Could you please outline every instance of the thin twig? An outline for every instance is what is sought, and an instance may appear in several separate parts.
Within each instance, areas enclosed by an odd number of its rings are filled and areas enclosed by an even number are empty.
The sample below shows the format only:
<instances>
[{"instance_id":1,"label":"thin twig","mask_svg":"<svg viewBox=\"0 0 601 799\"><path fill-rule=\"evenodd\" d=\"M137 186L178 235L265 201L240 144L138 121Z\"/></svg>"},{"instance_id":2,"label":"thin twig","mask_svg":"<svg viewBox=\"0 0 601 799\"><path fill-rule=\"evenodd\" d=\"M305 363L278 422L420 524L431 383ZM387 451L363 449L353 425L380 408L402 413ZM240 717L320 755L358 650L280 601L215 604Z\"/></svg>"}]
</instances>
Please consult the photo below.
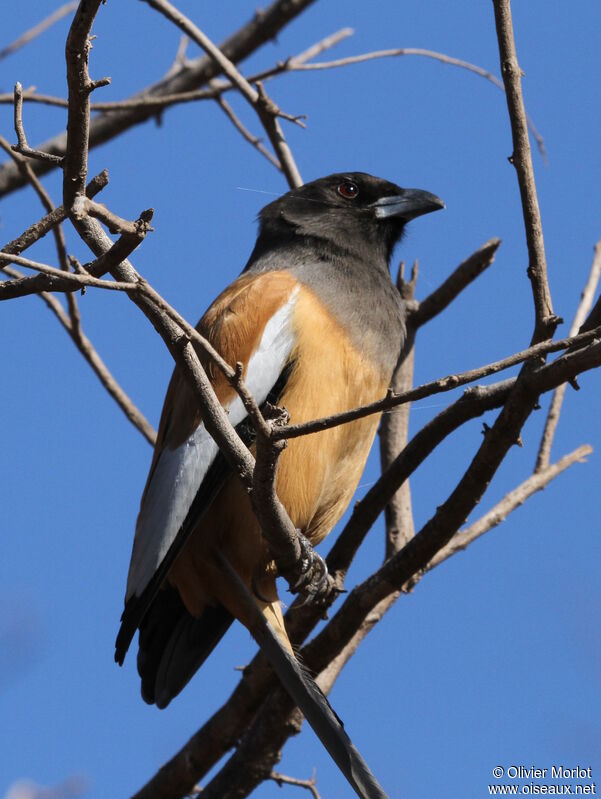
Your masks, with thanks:
<instances>
[{"instance_id":1,"label":"thin twig","mask_svg":"<svg viewBox=\"0 0 601 799\"><path fill-rule=\"evenodd\" d=\"M61 205L32 225L17 238L8 243L0 252L0 270L5 262L3 258L3 253L17 254L27 249L43 237L57 225L64 221L68 217L65 208ZM90 181L86 189L86 195L91 198L108 185L108 174L105 170ZM42 285L39 290L44 290Z\"/></svg>"},{"instance_id":2,"label":"thin twig","mask_svg":"<svg viewBox=\"0 0 601 799\"><path fill-rule=\"evenodd\" d=\"M389 410L405 403L423 399L434 394L446 392L504 370L533 358L566 349L573 346L592 342L601 334L601 328L596 328L576 336L554 341L545 341L493 363L457 374L452 374L424 384L397 395L388 395L382 399L358 408L307 422L286 427L274 431L272 435L274 440L295 438L302 435L318 432L374 414Z\"/></svg>"},{"instance_id":3,"label":"thin twig","mask_svg":"<svg viewBox=\"0 0 601 799\"><path fill-rule=\"evenodd\" d=\"M190 41L188 36L184 34L180 38L180 39L174 60L171 66L165 74L164 79L167 79L175 75L185 68L187 63L187 59L186 55L188 46Z\"/></svg>"},{"instance_id":4,"label":"thin twig","mask_svg":"<svg viewBox=\"0 0 601 799\"><path fill-rule=\"evenodd\" d=\"M331 49L336 46L342 41L354 35L354 29L349 27L345 27L323 38L305 50L290 59L294 64L303 64L324 52Z\"/></svg>"},{"instance_id":5,"label":"thin twig","mask_svg":"<svg viewBox=\"0 0 601 799\"><path fill-rule=\"evenodd\" d=\"M113 281L102 280L86 274L76 274L13 254L2 253L3 260L32 269L42 274L49 276L48 291L61 290L70 292L75 291L85 286L89 286L114 291L132 291L137 290L138 286L137 282ZM12 292L12 296L19 296L15 292L18 288L14 281L3 281L0 285L3 292ZM58 290L53 287L52 277L60 281ZM0 299L4 298L0 293Z\"/></svg>"},{"instance_id":6,"label":"thin twig","mask_svg":"<svg viewBox=\"0 0 601 799\"><path fill-rule=\"evenodd\" d=\"M4 138L0 136L0 147L6 151L17 164L21 172L26 175L28 181L40 199L47 213L55 212L55 207L49 195L34 172L28 159L19 153L13 151L10 145ZM65 238L62 225L58 224L52 230L56 246L57 254L61 269L66 272L70 271ZM66 295L67 306L71 323L72 336L76 337L81 331L81 321L75 293L71 292ZM79 347L85 358L88 351Z\"/></svg>"},{"instance_id":7,"label":"thin twig","mask_svg":"<svg viewBox=\"0 0 601 799\"><path fill-rule=\"evenodd\" d=\"M176 25L188 36L199 45L212 60L216 63L232 84L249 103L252 107L256 106L259 100L259 94L239 71L234 64L210 39L206 34L197 27L194 23L167 0L143 0L149 5ZM300 118L285 113L274 105L273 110L274 115L279 116L301 125Z\"/></svg>"},{"instance_id":8,"label":"thin twig","mask_svg":"<svg viewBox=\"0 0 601 799\"><path fill-rule=\"evenodd\" d=\"M11 43L0 50L0 61L15 52L29 43L65 16L73 11L78 6L78 0L73 0L72 2L68 2L61 6L40 22L28 30Z\"/></svg>"},{"instance_id":9,"label":"thin twig","mask_svg":"<svg viewBox=\"0 0 601 799\"><path fill-rule=\"evenodd\" d=\"M317 789L316 784L315 774L309 779L305 779L295 778L282 774L278 772L272 771L268 778L277 783L280 787L285 784L304 788L310 791L313 799L320 799L320 795Z\"/></svg>"},{"instance_id":10,"label":"thin twig","mask_svg":"<svg viewBox=\"0 0 601 799\"><path fill-rule=\"evenodd\" d=\"M288 120L302 125L299 117L294 117L284 113L266 94L262 85L257 81L257 90L246 80L236 67L212 41L198 27L167 0L143 0L149 5L175 24L200 46L216 64L257 113L276 152L283 171L291 188L299 187L303 182L279 124L278 117L282 117Z\"/></svg>"},{"instance_id":11,"label":"thin twig","mask_svg":"<svg viewBox=\"0 0 601 799\"><path fill-rule=\"evenodd\" d=\"M457 533L455 537L442 549L435 556L420 574L425 574L458 552L463 551L474 541L504 521L511 512L521 505L533 494L544 489L556 477L575 463L584 463L593 450L590 445L583 445L553 464L543 467L514 489L504 496L502 500L475 522Z\"/></svg>"},{"instance_id":12,"label":"thin twig","mask_svg":"<svg viewBox=\"0 0 601 799\"><path fill-rule=\"evenodd\" d=\"M566 389L566 384L558 387L553 394L546 420L536 461L535 472L539 472L547 468L550 462L550 456L552 444L557 426ZM586 319L593 302L594 296L601 277L601 240L594 246L594 256L589 275L581 296L569 333L571 335L577 334Z\"/></svg>"},{"instance_id":13,"label":"thin twig","mask_svg":"<svg viewBox=\"0 0 601 799\"><path fill-rule=\"evenodd\" d=\"M149 89L142 90L137 97L119 101L109 101L91 102L90 107L91 111L100 112L119 111L136 109L157 110L173 105L201 100L214 100L236 87L227 80L214 79L209 81L210 88L154 95ZM252 85L256 80L268 79L277 75L295 70L293 65L302 64L324 51L333 47L341 41L355 32L350 28L345 28L321 40L296 56L292 56L269 70L265 70L246 79ZM189 40L188 36L183 35L173 64L162 79L166 81L179 73L183 66L191 70L196 67L196 61L186 61L184 54ZM23 101L64 108L68 108L68 102L65 98L37 93L34 88L23 92ZM0 94L0 104L13 104L14 100L13 94ZM227 48L220 46L221 51ZM310 3L315 0L306 0Z\"/></svg>"},{"instance_id":14,"label":"thin twig","mask_svg":"<svg viewBox=\"0 0 601 799\"><path fill-rule=\"evenodd\" d=\"M18 144L11 146L14 151L28 157L60 166L63 162L63 158L54 154L30 148L28 144L24 128L22 116L23 102L23 92L21 82L16 82L14 89L14 126L18 141Z\"/></svg>"},{"instance_id":15,"label":"thin twig","mask_svg":"<svg viewBox=\"0 0 601 799\"><path fill-rule=\"evenodd\" d=\"M106 225L111 233L115 233L132 235L136 235L139 223L139 220L133 222L125 219L117 215L108 209L104 204L98 203L87 197L81 197L77 205L74 209L75 213L83 215L89 215L99 220ZM140 218L144 221L150 222L155 209L149 208L142 212ZM150 232L153 230L149 225L146 230Z\"/></svg>"},{"instance_id":16,"label":"thin twig","mask_svg":"<svg viewBox=\"0 0 601 799\"><path fill-rule=\"evenodd\" d=\"M420 327L440 313L469 285L493 263L497 250L501 243L500 239L492 238L483 245L458 266L441 285L417 305L416 309L411 310L412 324L416 327Z\"/></svg>"},{"instance_id":17,"label":"thin twig","mask_svg":"<svg viewBox=\"0 0 601 799\"><path fill-rule=\"evenodd\" d=\"M262 143L261 139L253 135L243 124L227 101L226 101L220 93L216 98L216 102L244 138L254 147L274 166L282 172L282 167L279 161Z\"/></svg>"},{"instance_id":18,"label":"thin twig","mask_svg":"<svg viewBox=\"0 0 601 799\"><path fill-rule=\"evenodd\" d=\"M384 58L411 56L425 57L466 70L486 79L498 88L505 92L504 84L491 72L470 62L450 56L446 54L422 48L395 48L366 53L325 62L304 63L309 58L292 57L270 69L256 75L252 80L267 80L286 72L309 71L334 69ZM546 162L547 156L544 140L531 118L527 117L529 127L542 157Z\"/></svg>"},{"instance_id":19,"label":"thin twig","mask_svg":"<svg viewBox=\"0 0 601 799\"><path fill-rule=\"evenodd\" d=\"M51 293L42 291L36 294L48 307L72 339L100 381L103 387L115 401L129 420L141 433L152 447L156 440L156 431L146 418L120 386L94 347L81 328L76 329L71 318L67 314L57 298ZM13 278L20 279L24 277L22 273L9 266L4 266L3 271Z\"/></svg>"}]
</instances>

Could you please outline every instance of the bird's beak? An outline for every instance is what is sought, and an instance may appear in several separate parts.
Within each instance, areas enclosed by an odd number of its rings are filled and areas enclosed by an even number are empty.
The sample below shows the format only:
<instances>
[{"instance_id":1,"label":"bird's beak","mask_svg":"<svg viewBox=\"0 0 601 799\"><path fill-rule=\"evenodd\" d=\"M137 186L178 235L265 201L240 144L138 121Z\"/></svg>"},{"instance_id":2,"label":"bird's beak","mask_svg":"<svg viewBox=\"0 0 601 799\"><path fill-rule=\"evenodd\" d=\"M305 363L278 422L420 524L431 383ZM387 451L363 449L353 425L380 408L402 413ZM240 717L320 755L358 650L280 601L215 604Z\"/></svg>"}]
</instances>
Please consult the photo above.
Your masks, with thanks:
<instances>
[{"instance_id":1,"label":"bird's beak","mask_svg":"<svg viewBox=\"0 0 601 799\"><path fill-rule=\"evenodd\" d=\"M415 189L404 189L401 194L384 197L373 203L371 207L375 209L375 217L382 218L397 217L405 221L409 221L421 215L445 208L445 203L437 196L426 191Z\"/></svg>"}]
</instances>

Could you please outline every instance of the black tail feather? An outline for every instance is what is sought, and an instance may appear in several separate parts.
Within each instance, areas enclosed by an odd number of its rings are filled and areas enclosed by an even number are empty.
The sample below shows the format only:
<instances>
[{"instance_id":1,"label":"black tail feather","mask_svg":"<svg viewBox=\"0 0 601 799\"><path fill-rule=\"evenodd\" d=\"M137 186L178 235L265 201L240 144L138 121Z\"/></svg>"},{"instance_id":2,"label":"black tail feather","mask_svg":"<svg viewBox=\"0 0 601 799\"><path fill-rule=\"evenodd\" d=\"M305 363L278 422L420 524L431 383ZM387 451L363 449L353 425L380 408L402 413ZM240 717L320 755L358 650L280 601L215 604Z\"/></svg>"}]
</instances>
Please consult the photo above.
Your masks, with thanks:
<instances>
[{"instance_id":1,"label":"black tail feather","mask_svg":"<svg viewBox=\"0 0 601 799\"><path fill-rule=\"evenodd\" d=\"M187 611L176 590L169 586L160 591L140 625L139 648L137 664L142 683L141 689L143 699L150 704L155 704L162 709L181 691L206 659L232 623L233 617L221 606L207 606L201 617L195 618Z\"/></svg>"}]
</instances>

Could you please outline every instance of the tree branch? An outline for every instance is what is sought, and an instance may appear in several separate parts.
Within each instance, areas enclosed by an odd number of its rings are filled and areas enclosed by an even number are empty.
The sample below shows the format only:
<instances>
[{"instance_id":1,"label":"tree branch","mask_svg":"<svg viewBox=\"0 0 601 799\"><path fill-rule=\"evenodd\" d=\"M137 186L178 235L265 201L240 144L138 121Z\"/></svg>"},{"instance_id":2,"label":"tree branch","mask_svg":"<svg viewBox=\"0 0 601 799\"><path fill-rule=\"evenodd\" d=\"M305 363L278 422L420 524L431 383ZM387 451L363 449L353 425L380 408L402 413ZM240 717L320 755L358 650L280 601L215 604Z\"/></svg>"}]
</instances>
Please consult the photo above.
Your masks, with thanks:
<instances>
[{"instance_id":1,"label":"tree branch","mask_svg":"<svg viewBox=\"0 0 601 799\"><path fill-rule=\"evenodd\" d=\"M271 695L255 718L250 728L243 737L238 749L222 770L209 784L203 793L209 798L213 796L234 797L247 796L262 777L261 771L279 760L281 749L287 739L301 730L302 717L279 687ZM427 572L489 530L497 524L534 492L543 488L560 473L590 452L590 447L584 446L567 456L539 475L535 475L509 494L476 524L466 529L459 544L453 540L433 558L427 566L410 581L411 587ZM349 640L339 653L329 660L316 679L322 690L327 694L344 666L352 656L363 639L383 617L398 599L402 592L398 589L387 595L366 614ZM308 646L303 651L303 657L307 668L315 667Z\"/></svg>"},{"instance_id":2,"label":"tree branch","mask_svg":"<svg viewBox=\"0 0 601 799\"><path fill-rule=\"evenodd\" d=\"M415 309L411 312L413 325L417 328L428 322L447 308L456 297L494 262L496 252L501 243L500 239L494 238L488 241L459 265L439 287L417 305Z\"/></svg>"},{"instance_id":3,"label":"tree branch","mask_svg":"<svg viewBox=\"0 0 601 799\"><path fill-rule=\"evenodd\" d=\"M443 393L499 372L528 360L558 351L594 341L599 335L599 327L573 337L554 341L544 341L498 361L462 373L448 375L399 394L390 394L382 399L358 408L296 425L291 425L274 431L271 436L274 440L295 438L304 435L315 433L377 413L389 410L403 404L425 398L439 393Z\"/></svg>"},{"instance_id":4,"label":"tree branch","mask_svg":"<svg viewBox=\"0 0 601 799\"><path fill-rule=\"evenodd\" d=\"M236 129L240 132L244 139L250 143L254 147L278 170L282 172L282 167L279 161L262 143L261 139L253 135L243 124L227 101L226 101L220 93L216 98L216 102L230 120Z\"/></svg>"},{"instance_id":5,"label":"tree branch","mask_svg":"<svg viewBox=\"0 0 601 799\"><path fill-rule=\"evenodd\" d=\"M560 319L553 313L551 297L548 283L547 268L542 225L534 176L525 110L521 87L522 72L517 59L511 14L510 0L493 0L501 67L511 125L513 144L513 153L509 160L516 169L521 198L529 260L528 273L531 282L535 309L535 326L532 340L533 344L551 337Z\"/></svg>"},{"instance_id":6,"label":"tree branch","mask_svg":"<svg viewBox=\"0 0 601 799\"><path fill-rule=\"evenodd\" d=\"M278 121L279 116L294 122L299 122L299 118L284 114L266 94L261 84L257 82L257 89L254 89L218 47L193 23L167 0L143 0L175 24L201 47L238 90L256 112L279 158L279 162L291 188L302 186L302 179L297 168Z\"/></svg>"},{"instance_id":7,"label":"tree branch","mask_svg":"<svg viewBox=\"0 0 601 799\"><path fill-rule=\"evenodd\" d=\"M275 681L260 653L245 670L243 678L227 701L167 764L135 795L134 799L175 799L188 792L237 741L248 727ZM401 468L408 473L425 459L434 446L460 424L504 403L516 381L512 379L493 386L470 388L464 397L437 417L413 440L399 457L398 478L402 480ZM371 491L356 509L327 559L330 570L335 577L347 568L363 535L360 528L368 530L388 499L381 479L378 489L370 498ZM593 368L601 363L601 347L593 345L585 356L582 351L563 357L563 362L544 366L531 379L535 381L537 390L546 391L566 380L568 371L575 374L582 368ZM291 641L298 646L320 619L322 610L311 606L298 607L295 602L286 616L286 625ZM362 600L357 599L358 614L354 622L354 629L367 625L392 604L400 588L391 591L380 601L363 610ZM328 638L332 647L326 651L325 664L311 660L304 649L302 655L306 667L321 672L352 643L354 632L341 647L336 646L338 630ZM376 514L370 519L357 512L363 504L365 511ZM300 727L286 721L286 727L292 735ZM405 548L394 559L406 559ZM417 572L427 565L429 558L415 568ZM374 498L380 501L379 509L374 510ZM349 555L349 543L355 546ZM278 716L274 723L280 724L282 719ZM272 727L273 734L277 736L277 727ZM393 493L398 483L389 489ZM282 701L288 701L282 694Z\"/></svg>"},{"instance_id":8,"label":"tree branch","mask_svg":"<svg viewBox=\"0 0 601 799\"><path fill-rule=\"evenodd\" d=\"M265 43L276 37L279 31L316 0L275 0L270 6L256 14L254 18L226 40L219 48L233 63L241 61ZM198 88L219 74L219 69L211 58L203 57L189 63L186 69L141 91L139 96L162 96ZM156 108L137 107L99 116L90 124L90 147L96 147L128 129L155 116ZM0 167L0 197L24 185L24 180L13 164L9 163ZM66 134L59 134L40 146L41 150L60 156L65 155ZM38 175L48 172L54 165L37 163L32 166Z\"/></svg>"},{"instance_id":9,"label":"tree branch","mask_svg":"<svg viewBox=\"0 0 601 799\"><path fill-rule=\"evenodd\" d=\"M476 521L463 530L458 532L450 542L436 554L422 572L422 576L458 552L463 551L474 541L504 521L510 513L523 504L533 494L546 488L549 483L565 470L576 463L583 463L593 450L589 445L582 445L572 452L560 459L557 463L543 467L509 493L489 511Z\"/></svg>"},{"instance_id":10,"label":"tree branch","mask_svg":"<svg viewBox=\"0 0 601 799\"><path fill-rule=\"evenodd\" d=\"M47 152L30 148L27 141L22 118L23 98L23 92L21 82L17 82L14 87L14 126L18 141L19 142L11 147L15 152L28 157L57 166L61 166L63 158Z\"/></svg>"},{"instance_id":11,"label":"tree branch","mask_svg":"<svg viewBox=\"0 0 601 799\"><path fill-rule=\"evenodd\" d=\"M272 771L268 778L277 783L280 788L283 785L291 785L304 788L309 790L313 799L321 799L316 786L315 774L311 779L302 779L290 777L274 771Z\"/></svg>"}]
</instances>

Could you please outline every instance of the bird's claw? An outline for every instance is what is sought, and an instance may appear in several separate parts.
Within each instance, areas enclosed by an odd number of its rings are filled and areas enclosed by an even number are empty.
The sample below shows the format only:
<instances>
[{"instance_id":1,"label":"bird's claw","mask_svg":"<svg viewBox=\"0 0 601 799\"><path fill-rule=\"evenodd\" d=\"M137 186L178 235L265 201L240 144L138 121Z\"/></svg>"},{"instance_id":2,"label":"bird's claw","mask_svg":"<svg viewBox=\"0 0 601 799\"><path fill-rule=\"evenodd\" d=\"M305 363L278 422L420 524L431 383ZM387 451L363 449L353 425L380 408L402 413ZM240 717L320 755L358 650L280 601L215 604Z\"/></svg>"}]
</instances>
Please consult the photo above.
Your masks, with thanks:
<instances>
[{"instance_id":1,"label":"bird's claw","mask_svg":"<svg viewBox=\"0 0 601 799\"><path fill-rule=\"evenodd\" d=\"M306 537L299 533L299 541L301 548L301 557L298 568L298 576L294 583L289 584L291 592L301 595L301 606L310 602L324 602L330 593L334 583L328 572L327 566L323 558L315 551Z\"/></svg>"}]
</instances>

